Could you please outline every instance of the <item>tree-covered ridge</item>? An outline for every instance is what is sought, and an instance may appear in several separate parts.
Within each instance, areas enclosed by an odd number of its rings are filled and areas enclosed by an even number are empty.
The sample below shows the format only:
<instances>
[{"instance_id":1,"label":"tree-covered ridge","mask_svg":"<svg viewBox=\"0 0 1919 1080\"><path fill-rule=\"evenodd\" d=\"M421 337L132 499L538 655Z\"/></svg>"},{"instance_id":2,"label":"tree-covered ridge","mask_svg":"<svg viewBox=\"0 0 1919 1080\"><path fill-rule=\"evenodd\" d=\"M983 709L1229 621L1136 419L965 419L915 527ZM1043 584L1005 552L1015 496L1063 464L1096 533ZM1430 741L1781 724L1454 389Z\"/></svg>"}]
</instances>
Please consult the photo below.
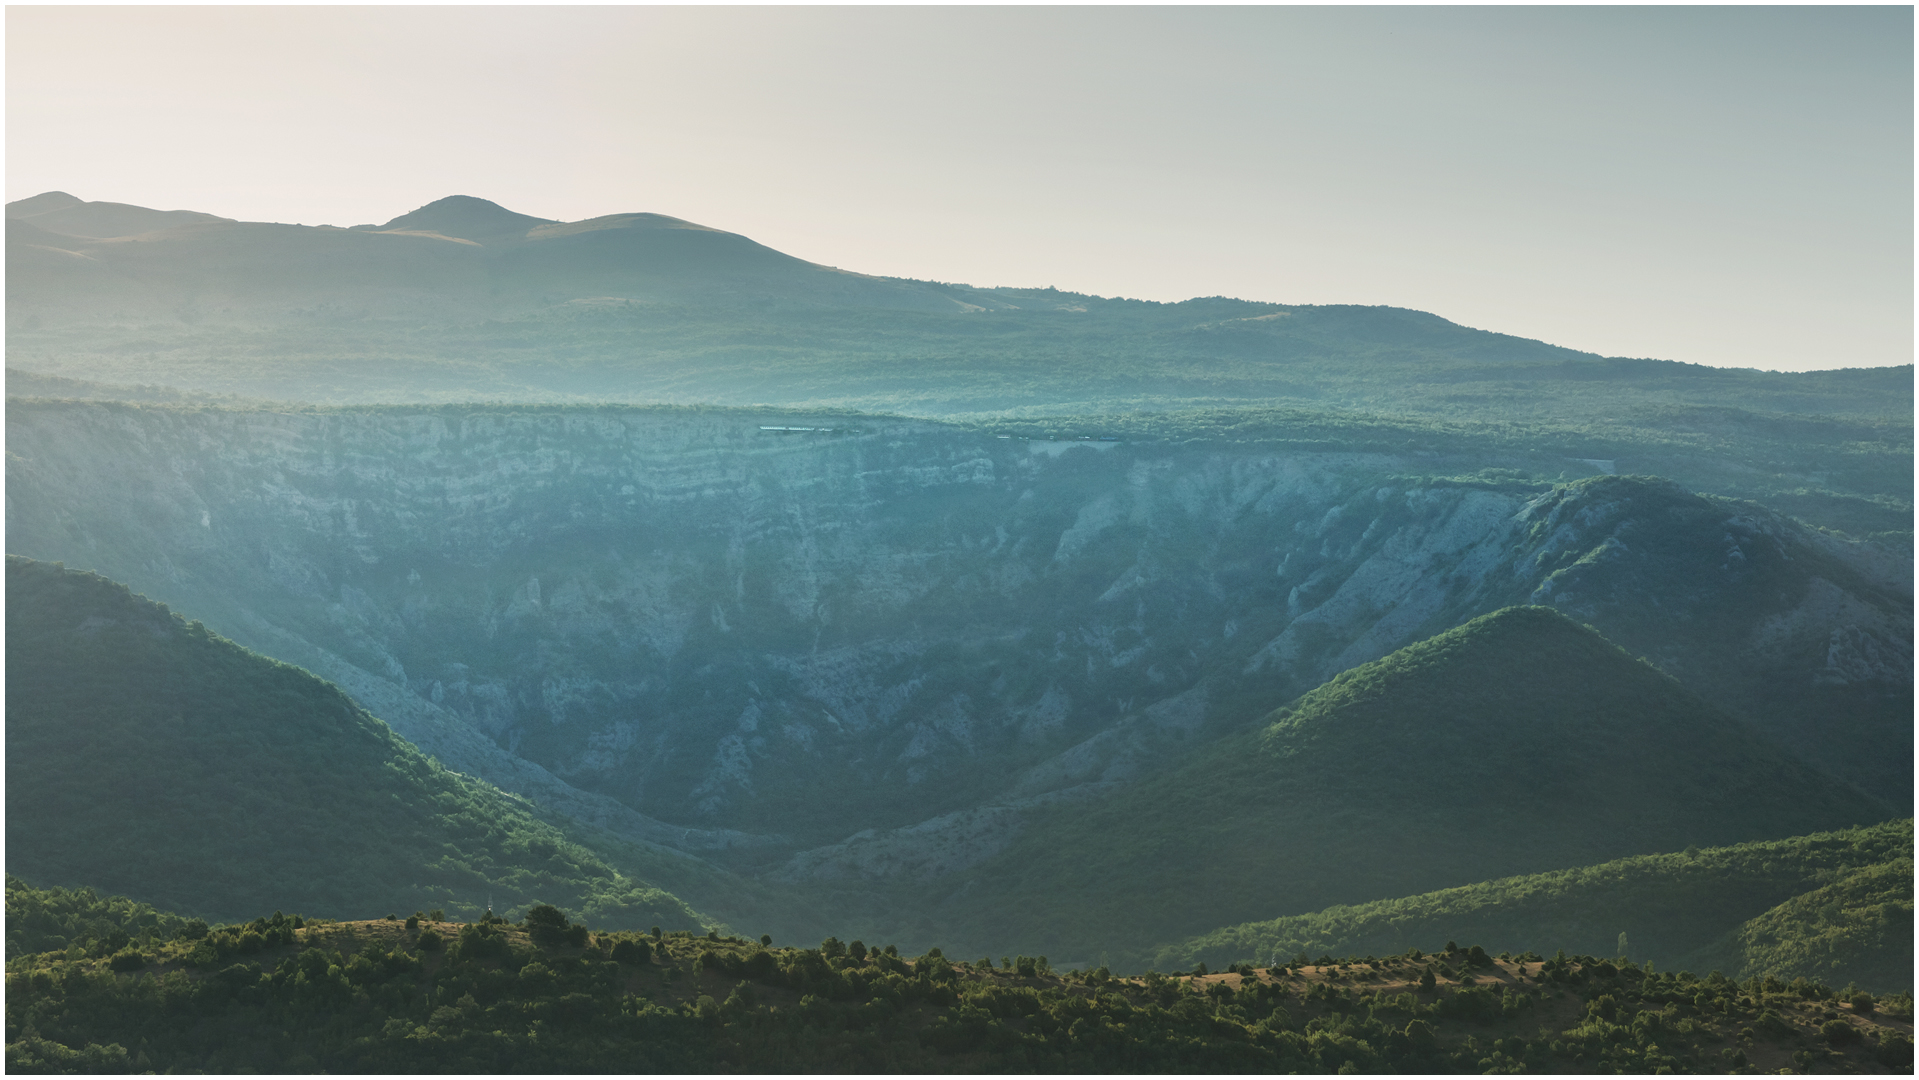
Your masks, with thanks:
<instances>
[{"instance_id":1,"label":"tree-covered ridge","mask_svg":"<svg viewBox=\"0 0 1919 1080\"><path fill-rule=\"evenodd\" d=\"M1412 896L1227 927L1162 948L1153 955L1154 964L1173 967L1309 955L1388 954L1443 934L1472 939L1494 949L1519 949L1529 942L1550 941L1579 952L1610 953L1617 935L1626 935L1633 953L1668 967L1723 970L1734 977L1811 978L1890 991L1911 988L1912 820L1906 819L1863 828L1685 852L1631 857L1595 866L1508 878Z\"/></svg>"},{"instance_id":2,"label":"tree-covered ridge","mask_svg":"<svg viewBox=\"0 0 1919 1080\"><path fill-rule=\"evenodd\" d=\"M1744 923L1726 941L1695 955L1701 966L1724 956L1727 968L1749 972L1790 972L1833 981L1841 978L1871 987L1910 986L1912 977L1914 905L1913 895L1914 863L1909 856L1841 872L1832 883L1801 894Z\"/></svg>"},{"instance_id":3,"label":"tree-covered ridge","mask_svg":"<svg viewBox=\"0 0 1919 1080\"><path fill-rule=\"evenodd\" d=\"M831 938L812 950L692 932L597 933L542 905L515 924L489 917L468 924L442 922L439 911L353 924L275 915L229 926L189 924L169 940L150 934L101 957L93 942L75 941L66 952L12 957L6 970L8 1071L653 1072L955 1071L1460 1072L1882 1072L1911 1068L1911 994L1882 997L1805 980L1703 978L1595 956L1490 955L1479 946L1385 956L1297 958L1279 966L1118 978L1105 969L1056 971L1043 956L958 961L934 949L919 957ZM51 902L14 896L34 890L10 881L9 908Z\"/></svg>"},{"instance_id":4,"label":"tree-covered ridge","mask_svg":"<svg viewBox=\"0 0 1919 1080\"><path fill-rule=\"evenodd\" d=\"M1891 808L1809 768L1590 629L1546 608L1508 608L1347 671L1271 715L1261 728L1220 739L1177 768L1098 801L1059 809L966 878L969 895L993 895L996 913L1014 912L996 929L1056 955L1093 957L1118 942L1180 939L1242 918L1207 918L1233 911L1262 918L1658 851L1790 836L1890 819ZM990 931L983 916L966 923L969 941Z\"/></svg>"},{"instance_id":5,"label":"tree-covered ridge","mask_svg":"<svg viewBox=\"0 0 1919 1080\"><path fill-rule=\"evenodd\" d=\"M93 955L109 955L139 936L173 938L185 929L192 920L122 896L101 896L90 888L33 888L9 874L6 880L5 957L10 960L18 956L66 950L72 942L82 942L82 951L99 950Z\"/></svg>"},{"instance_id":6,"label":"tree-covered ridge","mask_svg":"<svg viewBox=\"0 0 1919 1080\"><path fill-rule=\"evenodd\" d=\"M96 886L166 908L217 918L278 903L329 916L363 909L430 906L466 912L560 901L615 925L699 926L706 921L674 896L624 874L492 786L449 772L411 746L328 682L240 647L98 575L10 556L7 561L7 825L9 872L42 883Z\"/></svg>"}]
</instances>

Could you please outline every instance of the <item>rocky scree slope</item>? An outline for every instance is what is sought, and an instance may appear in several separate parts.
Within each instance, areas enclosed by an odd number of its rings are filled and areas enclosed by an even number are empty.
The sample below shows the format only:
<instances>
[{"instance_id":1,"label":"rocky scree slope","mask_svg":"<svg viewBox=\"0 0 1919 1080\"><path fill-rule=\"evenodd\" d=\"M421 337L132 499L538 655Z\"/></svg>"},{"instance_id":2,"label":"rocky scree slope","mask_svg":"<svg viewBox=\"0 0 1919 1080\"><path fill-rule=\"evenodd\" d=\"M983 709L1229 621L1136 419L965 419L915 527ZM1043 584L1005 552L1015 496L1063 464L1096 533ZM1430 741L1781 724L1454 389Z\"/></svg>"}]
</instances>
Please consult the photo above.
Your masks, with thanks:
<instances>
[{"instance_id":1,"label":"rocky scree slope","mask_svg":"<svg viewBox=\"0 0 1919 1080\"><path fill-rule=\"evenodd\" d=\"M1000 851L1044 803L1098 796L1359 664L1496 608L1536 601L1570 612L1815 761L1891 799L1910 798L1911 567L1871 545L1836 541L1754 505L1696 496L1652 478L1600 477L1551 488L1433 479L1461 464L1441 456L1250 451L1186 445L1025 443L914 421L688 409L451 407L348 410L232 410L10 400L7 528L14 551L105 571L257 649L329 677L440 760L625 835L800 879L939 878ZM762 424L836 429L775 434Z\"/></svg>"}]
</instances>

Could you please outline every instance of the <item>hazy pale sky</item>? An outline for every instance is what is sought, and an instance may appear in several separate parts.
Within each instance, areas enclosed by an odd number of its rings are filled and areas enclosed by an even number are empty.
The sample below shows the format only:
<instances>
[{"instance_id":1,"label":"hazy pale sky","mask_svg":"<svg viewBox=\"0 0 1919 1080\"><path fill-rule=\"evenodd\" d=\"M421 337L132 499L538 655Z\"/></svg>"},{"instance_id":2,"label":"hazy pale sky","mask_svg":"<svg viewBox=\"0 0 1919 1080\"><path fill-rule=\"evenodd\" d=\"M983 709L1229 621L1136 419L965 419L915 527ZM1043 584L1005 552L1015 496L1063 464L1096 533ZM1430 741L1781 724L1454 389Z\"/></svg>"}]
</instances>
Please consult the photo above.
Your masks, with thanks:
<instances>
[{"instance_id":1,"label":"hazy pale sky","mask_svg":"<svg viewBox=\"0 0 1919 1080\"><path fill-rule=\"evenodd\" d=\"M13 7L7 9L7 199L58 189L86 198L306 224L382 222L448 193L484 196L523 213L562 219L651 210L742 233L795 256L863 272L989 285L1033 285L1166 301L1216 294L1279 302L1389 304L1599 353L1783 369L1908 363L1913 351L1913 14L1911 8L1469 8Z\"/></svg>"}]
</instances>

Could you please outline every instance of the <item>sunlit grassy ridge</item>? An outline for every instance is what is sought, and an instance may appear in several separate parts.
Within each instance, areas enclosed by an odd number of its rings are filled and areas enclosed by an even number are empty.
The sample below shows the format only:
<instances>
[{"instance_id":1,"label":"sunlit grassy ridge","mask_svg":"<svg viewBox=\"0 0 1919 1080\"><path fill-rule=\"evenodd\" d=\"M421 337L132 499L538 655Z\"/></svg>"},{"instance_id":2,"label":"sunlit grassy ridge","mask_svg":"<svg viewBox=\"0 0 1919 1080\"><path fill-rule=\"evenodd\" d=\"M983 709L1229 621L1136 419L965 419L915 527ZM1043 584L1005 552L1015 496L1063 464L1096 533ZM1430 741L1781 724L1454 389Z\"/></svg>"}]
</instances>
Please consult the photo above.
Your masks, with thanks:
<instances>
[{"instance_id":1,"label":"sunlit grassy ridge","mask_svg":"<svg viewBox=\"0 0 1919 1080\"><path fill-rule=\"evenodd\" d=\"M1523 876L1228 927L1159 949L1153 963L1168 970L1204 962L1216 967L1247 958L1394 953L1438 936L1474 940L1493 950L1526 948L1531 942L1552 941L1573 952L1615 954L1617 935L1626 934L1632 956L1702 971L1718 968L1733 976L1815 977L1834 983L1853 981L1881 991L1910 988L1913 824L1907 819L1863 828L1678 853L1632 857L1599 865Z\"/></svg>"}]
</instances>

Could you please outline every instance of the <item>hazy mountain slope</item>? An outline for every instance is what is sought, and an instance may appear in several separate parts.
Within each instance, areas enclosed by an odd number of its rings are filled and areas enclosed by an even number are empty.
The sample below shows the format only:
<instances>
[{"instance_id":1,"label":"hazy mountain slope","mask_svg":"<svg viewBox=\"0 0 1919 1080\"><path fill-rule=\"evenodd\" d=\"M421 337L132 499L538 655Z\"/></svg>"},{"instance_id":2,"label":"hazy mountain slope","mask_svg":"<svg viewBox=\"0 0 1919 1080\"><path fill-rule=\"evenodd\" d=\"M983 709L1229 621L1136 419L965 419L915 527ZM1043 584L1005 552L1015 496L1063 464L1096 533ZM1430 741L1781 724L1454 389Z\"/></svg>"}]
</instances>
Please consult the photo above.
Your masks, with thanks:
<instances>
[{"instance_id":1,"label":"hazy mountain slope","mask_svg":"<svg viewBox=\"0 0 1919 1080\"><path fill-rule=\"evenodd\" d=\"M400 215L384 230L232 223L212 232L173 228L133 243L57 236L16 220L9 234L8 347L12 366L54 376L283 400L345 402L516 400L777 404L938 416L1153 411L1252 405L1310 407L1478 426L1477 436L1514 450L1613 463L1599 468L1671 476L1696 489L1761 499L1855 533L1910 532L1912 370L1779 373L1613 358L1459 325L1431 314L1383 306L1262 304L1213 296L1170 305L1033 288L982 287L874 277L814 264L719 229L643 212L557 224L461 195Z\"/></svg>"},{"instance_id":2,"label":"hazy mountain slope","mask_svg":"<svg viewBox=\"0 0 1919 1080\"><path fill-rule=\"evenodd\" d=\"M1651 667L1553 610L1533 607L1499 611L1345 672L1273 715L1262 729L1222 739L1179 767L1096 802L1054 811L1000 854L955 878L948 911L967 942L1001 938L1071 957L1181 936L1262 913L1293 912L1646 852L1785 836L1889 818L1891 808L1806 767Z\"/></svg>"},{"instance_id":3,"label":"hazy mountain slope","mask_svg":"<svg viewBox=\"0 0 1919 1080\"><path fill-rule=\"evenodd\" d=\"M1539 948L1542 941L1574 954L1617 955L1617 936L1626 933L1632 959L1654 961L1660 969L1721 970L1737 979L1767 975L1816 978L1838 985L1853 980L1881 992L1911 987L1912 942L1893 940L1897 910L1886 911L1889 917L1786 920L1786 913L1827 910L1834 890L1855 895L1861 886L1880 885L1867 899L1874 904L1904 904L1905 926L1911 926L1913 827L1908 818L1865 828L1671 854L1637 856L1595 866L1497 880L1393 900L1382 900L1228 927L1154 950L1147 961L1162 970L1186 969L1203 962L1218 970L1238 960L1283 962L1297 955L1386 955L1447 940L1476 943L1493 952ZM1773 929L1770 949L1748 948L1745 943L1761 925ZM1841 906L1850 916L1858 903Z\"/></svg>"},{"instance_id":4,"label":"hazy mountain slope","mask_svg":"<svg viewBox=\"0 0 1919 1080\"><path fill-rule=\"evenodd\" d=\"M117 323L224 325L237 328L395 318L409 321L387 330L413 337L421 320L479 323L576 299L613 298L714 304L960 310L970 307L936 286L846 273L781 254L735 234L653 214L616 215L570 224L551 223L466 196L432 203L374 230L232 221L210 215L167 215L88 203L9 220L9 325L75 326L82 332ZM63 272L46 247L98 265L104 273L85 279ZM144 222L137 239L123 230Z\"/></svg>"},{"instance_id":5,"label":"hazy mountain slope","mask_svg":"<svg viewBox=\"0 0 1919 1080\"><path fill-rule=\"evenodd\" d=\"M9 326L38 327L42 320L36 312L45 297L72 309L80 319L107 313L130 313L150 320L165 316L164 306L138 281L82 250L89 244L19 220L7 221L6 257L8 281L16 283L8 288Z\"/></svg>"},{"instance_id":6,"label":"hazy mountain slope","mask_svg":"<svg viewBox=\"0 0 1919 1080\"><path fill-rule=\"evenodd\" d=\"M6 204L5 209L7 219L26 218L39 214L84 204L84 200L63 191L49 191Z\"/></svg>"},{"instance_id":7,"label":"hazy mountain slope","mask_svg":"<svg viewBox=\"0 0 1919 1080\"><path fill-rule=\"evenodd\" d=\"M6 205L9 230L17 222L26 222L37 228L68 236L98 239L133 236L193 224L231 221L211 214L185 210L163 211L128 204L109 202L87 202L61 192L50 192Z\"/></svg>"},{"instance_id":8,"label":"hazy mountain slope","mask_svg":"<svg viewBox=\"0 0 1919 1080\"><path fill-rule=\"evenodd\" d=\"M316 915L436 906L468 911L558 901L625 925L698 924L700 917L673 896L619 873L492 787L446 772L321 679L249 652L102 577L10 556L7 562L7 872L44 884L90 885L173 909L219 917L287 903Z\"/></svg>"},{"instance_id":9,"label":"hazy mountain slope","mask_svg":"<svg viewBox=\"0 0 1919 1080\"><path fill-rule=\"evenodd\" d=\"M6 389L11 396L50 398L68 400L225 404L250 404L234 399L195 393L160 385L126 386L44 375L8 368L5 373Z\"/></svg>"},{"instance_id":10,"label":"hazy mountain slope","mask_svg":"<svg viewBox=\"0 0 1919 1080\"><path fill-rule=\"evenodd\" d=\"M151 327L211 320L223 324L252 325L276 312L297 313L305 318L434 317L480 318L486 311L486 269L479 248L469 242L421 233L377 233L325 227L216 221L182 226L135 238L91 239L59 237L10 221L8 231L8 316L15 324L56 325L69 320L85 326L120 325Z\"/></svg>"},{"instance_id":11,"label":"hazy mountain slope","mask_svg":"<svg viewBox=\"0 0 1919 1080\"><path fill-rule=\"evenodd\" d=\"M1512 600L1553 606L1651 659L1703 696L1746 717L1802 757L1899 805L1911 801L1912 698L1911 559L1905 552L1852 545L1801 527L1758 505L1701 498L1674 485L1627 477L1596 477L1556 489L1527 506L1522 551L1512 561L1530 592L1509 591Z\"/></svg>"}]
</instances>

